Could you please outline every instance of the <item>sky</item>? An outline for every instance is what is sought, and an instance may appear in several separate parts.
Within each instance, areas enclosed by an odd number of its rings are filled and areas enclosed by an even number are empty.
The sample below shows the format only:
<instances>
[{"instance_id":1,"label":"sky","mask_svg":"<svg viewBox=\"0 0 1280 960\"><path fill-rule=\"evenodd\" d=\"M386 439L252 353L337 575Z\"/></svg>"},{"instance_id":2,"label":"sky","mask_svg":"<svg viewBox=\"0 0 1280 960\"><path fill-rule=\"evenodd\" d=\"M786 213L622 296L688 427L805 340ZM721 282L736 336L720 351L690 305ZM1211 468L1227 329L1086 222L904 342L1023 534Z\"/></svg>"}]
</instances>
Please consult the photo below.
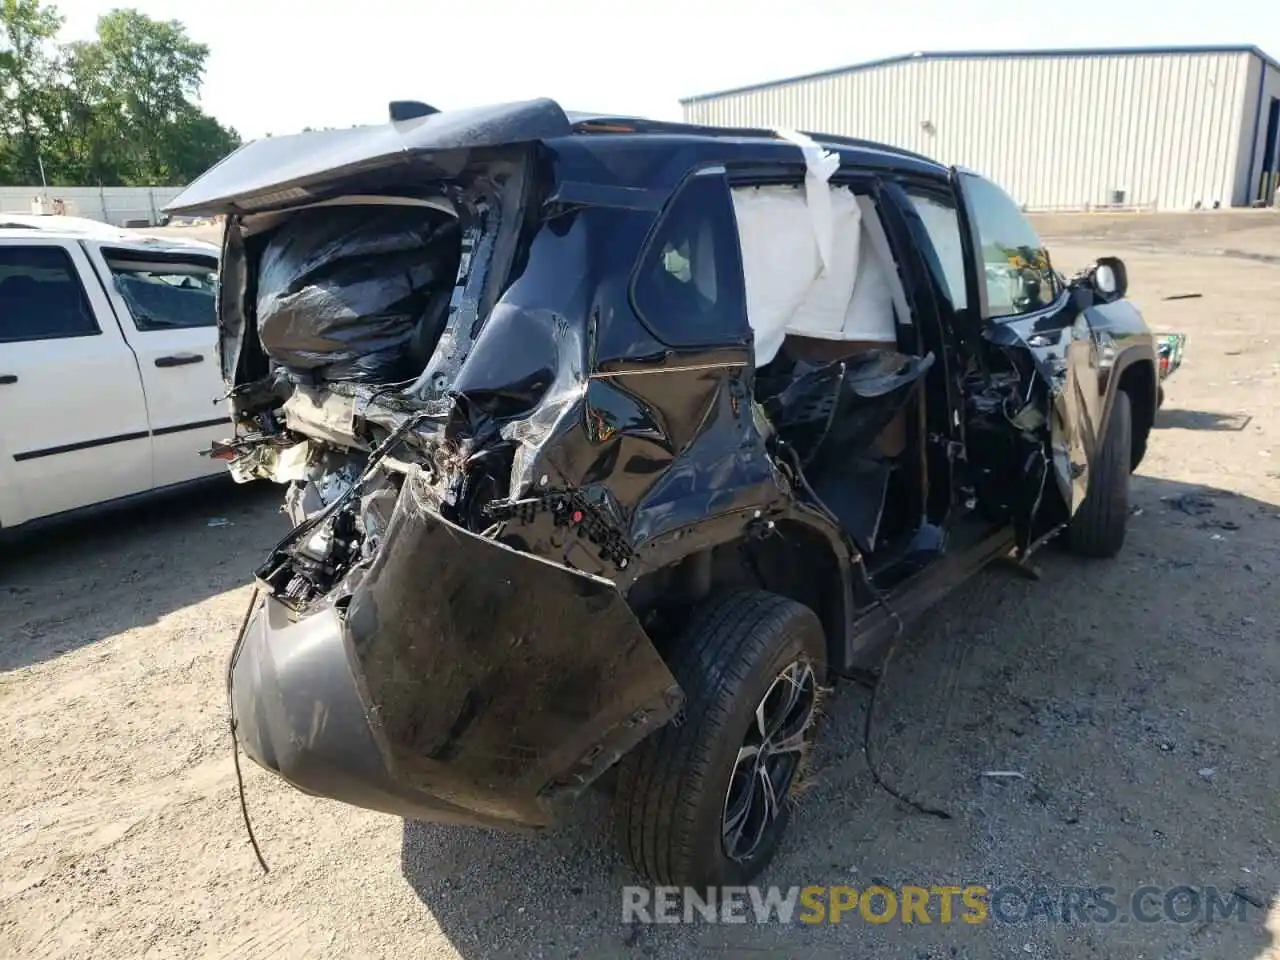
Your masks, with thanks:
<instances>
[{"instance_id":1,"label":"sky","mask_svg":"<svg viewBox=\"0 0 1280 960\"><path fill-rule=\"evenodd\" d=\"M210 53L201 99L204 109L248 139L316 127L382 122L391 99L417 99L443 109L548 96L570 109L680 119L679 98L913 51L1251 43L1280 58L1280 3L1253 0L1207 3L1202 0L1054 0L1029 6L986 0L910 0L854 4L845 0L642 0L478 0L441 4L411 0L362 0L344 4L323 0L53 0L67 20L62 40L90 39L98 16L116 6L132 6L155 18L181 20L192 38L209 45Z\"/></svg>"}]
</instances>

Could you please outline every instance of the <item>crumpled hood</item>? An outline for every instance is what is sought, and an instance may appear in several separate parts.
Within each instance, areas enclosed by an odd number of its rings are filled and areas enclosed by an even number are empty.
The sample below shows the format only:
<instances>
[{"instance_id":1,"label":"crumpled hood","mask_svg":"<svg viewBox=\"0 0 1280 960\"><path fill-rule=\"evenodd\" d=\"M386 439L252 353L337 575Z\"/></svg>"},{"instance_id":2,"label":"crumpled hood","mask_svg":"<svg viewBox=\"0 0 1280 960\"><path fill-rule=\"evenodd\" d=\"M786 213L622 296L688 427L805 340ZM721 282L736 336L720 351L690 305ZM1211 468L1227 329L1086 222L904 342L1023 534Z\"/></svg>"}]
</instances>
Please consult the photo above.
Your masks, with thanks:
<instances>
[{"instance_id":1,"label":"crumpled hood","mask_svg":"<svg viewBox=\"0 0 1280 960\"><path fill-rule=\"evenodd\" d=\"M401 122L259 139L243 146L202 175L165 208L167 212L182 215L209 215L245 213L302 203L336 181L423 157L434 152L501 146L568 136L572 131L571 122L556 101L539 99L442 112Z\"/></svg>"}]
</instances>

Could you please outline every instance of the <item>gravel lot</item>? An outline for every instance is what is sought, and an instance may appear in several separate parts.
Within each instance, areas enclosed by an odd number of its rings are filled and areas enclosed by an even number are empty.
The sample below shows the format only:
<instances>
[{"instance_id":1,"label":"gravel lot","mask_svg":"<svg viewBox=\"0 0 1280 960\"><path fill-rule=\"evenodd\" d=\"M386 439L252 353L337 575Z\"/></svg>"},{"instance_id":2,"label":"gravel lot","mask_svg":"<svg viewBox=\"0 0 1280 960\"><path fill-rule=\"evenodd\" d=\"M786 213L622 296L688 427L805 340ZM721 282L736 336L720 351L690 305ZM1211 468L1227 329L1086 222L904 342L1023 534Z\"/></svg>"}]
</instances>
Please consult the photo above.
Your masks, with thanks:
<instances>
[{"instance_id":1,"label":"gravel lot","mask_svg":"<svg viewBox=\"0 0 1280 960\"><path fill-rule=\"evenodd\" d=\"M813 787L798 806L790 839L766 879L777 884L1111 885L1124 894L1144 884L1213 886L1249 897L1245 921L1125 924L872 925L856 918L836 926L623 926L620 887L635 880L613 851L604 796L588 796L573 821L548 837L528 838L410 823L305 797L247 764L248 805L272 872L260 874L239 822L222 669L249 592L247 576L284 528L275 490L224 486L38 536L6 549L0 574L0 870L0 954L16 957L618 957L744 956L1280 958L1280 909L1265 909L1280 890L1280 644L1280 409L1280 218L1264 212L1203 215L1041 218L1060 266L1115 252L1129 262L1133 293L1153 327L1190 333L1186 365L1174 380L1134 490L1130 540L1117 562L1088 563L1047 548L1039 583L994 568L948 599L896 654L877 702L872 748L899 789L951 813L950 821L923 817L874 786L861 749L867 691L847 684L833 702ZM980 778L990 769L1019 771L1026 779Z\"/></svg>"}]
</instances>

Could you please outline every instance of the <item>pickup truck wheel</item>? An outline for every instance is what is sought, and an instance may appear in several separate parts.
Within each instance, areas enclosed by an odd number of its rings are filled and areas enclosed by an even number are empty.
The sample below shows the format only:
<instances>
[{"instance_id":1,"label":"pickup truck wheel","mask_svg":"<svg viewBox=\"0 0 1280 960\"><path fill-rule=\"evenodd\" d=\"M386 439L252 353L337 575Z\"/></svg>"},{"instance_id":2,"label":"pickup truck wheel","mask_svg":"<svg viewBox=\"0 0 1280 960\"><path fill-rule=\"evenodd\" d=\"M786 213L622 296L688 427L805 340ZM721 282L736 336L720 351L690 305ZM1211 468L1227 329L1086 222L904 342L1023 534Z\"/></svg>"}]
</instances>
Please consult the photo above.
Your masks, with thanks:
<instances>
[{"instance_id":1,"label":"pickup truck wheel","mask_svg":"<svg viewBox=\"0 0 1280 960\"><path fill-rule=\"evenodd\" d=\"M1067 526L1067 542L1072 552L1089 557L1108 558L1116 556L1124 543L1127 521L1132 439L1132 415L1130 397L1123 391L1118 391L1115 395L1103 443L1091 465L1086 497Z\"/></svg>"},{"instance_id":2,"label":"pickup truck wheel","mask_svg":"<svg viewBox=\"0 0 1280 960\"><path fill-rule=\"evenodd\" d=\"M687 697L683 713L632 751L620 764L614 810L620 847L637 870L654 883L692 886L743 885L757 875L775 854L790 818L789 802L815 741L826 666L824 633L816 614L797 602L763 591L737 591L715 599L696 612L671 655L669 665Z\"/></svg>"}]
</instances>

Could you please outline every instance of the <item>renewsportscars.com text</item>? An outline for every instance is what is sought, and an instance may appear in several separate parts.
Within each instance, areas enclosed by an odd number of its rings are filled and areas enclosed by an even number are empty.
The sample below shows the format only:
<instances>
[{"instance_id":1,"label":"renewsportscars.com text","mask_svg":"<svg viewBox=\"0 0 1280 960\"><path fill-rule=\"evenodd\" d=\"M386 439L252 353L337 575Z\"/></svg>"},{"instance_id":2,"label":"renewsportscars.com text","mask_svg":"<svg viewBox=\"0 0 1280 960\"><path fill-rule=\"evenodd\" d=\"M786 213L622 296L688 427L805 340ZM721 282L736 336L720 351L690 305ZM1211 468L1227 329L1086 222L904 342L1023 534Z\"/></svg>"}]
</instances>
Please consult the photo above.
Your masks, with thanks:
<instances>
[{"instance_id":1,"label":"renewsportscars.com text","mask_svg":"<svg viewBox=\"0 0 1280 960\"><path fill-rule=\"evenodd\" d=\"M1249 919L1248 910L1261 911L1254 902L1236 893L1211 886L1143 886L1125 892L1109 886L917 885L890 886L877 884L861 888L843 885L696 888L627 886L622 889L622 919L624 923L775 923L836 924L848 922L922 924L1041 924L1194 923Z\"/></svg>"}]
</instances>

